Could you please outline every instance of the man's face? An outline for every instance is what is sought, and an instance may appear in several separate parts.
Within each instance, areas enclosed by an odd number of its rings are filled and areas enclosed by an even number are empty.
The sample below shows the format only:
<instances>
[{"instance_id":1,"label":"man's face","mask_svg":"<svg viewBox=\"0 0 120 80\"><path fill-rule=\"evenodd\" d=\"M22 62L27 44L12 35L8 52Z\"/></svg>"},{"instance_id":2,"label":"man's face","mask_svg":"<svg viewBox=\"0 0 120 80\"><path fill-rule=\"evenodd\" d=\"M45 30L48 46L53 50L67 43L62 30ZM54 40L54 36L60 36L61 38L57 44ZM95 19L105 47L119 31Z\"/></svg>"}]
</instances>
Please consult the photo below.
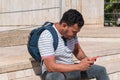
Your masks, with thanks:
<instances>
[{"instance_id":1,"label":"man's face","mask_svg":"<svg viewBox=\"0 0 120 80\"><path fill-rule=\"evenodd\" d=\"M74 26L66 26L66 28L65 28L63 36L68 39L71 39L75 37L80 30L80 29L77 24L72 25Z\"/></svg>"}]
</instances>

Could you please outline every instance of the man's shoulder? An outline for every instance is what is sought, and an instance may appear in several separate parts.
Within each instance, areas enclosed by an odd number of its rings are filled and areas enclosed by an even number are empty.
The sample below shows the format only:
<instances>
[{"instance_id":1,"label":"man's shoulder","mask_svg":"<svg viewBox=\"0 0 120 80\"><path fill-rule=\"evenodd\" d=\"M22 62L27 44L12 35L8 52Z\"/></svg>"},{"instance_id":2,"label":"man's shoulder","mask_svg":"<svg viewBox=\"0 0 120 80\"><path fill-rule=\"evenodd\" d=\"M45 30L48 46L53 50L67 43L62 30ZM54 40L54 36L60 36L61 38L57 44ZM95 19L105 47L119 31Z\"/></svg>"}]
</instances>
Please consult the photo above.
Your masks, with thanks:
<instances>
[{"instance_id":1,"label":"man's shoulder","mask_svg":"<svg viewBox=\"0 0 120 80\"><path fill-rule=\"evenodd\" d=\"M52 35L48 30L44 30L41 34L40 37L51 37Z\"/></svg>"}]
</instances>

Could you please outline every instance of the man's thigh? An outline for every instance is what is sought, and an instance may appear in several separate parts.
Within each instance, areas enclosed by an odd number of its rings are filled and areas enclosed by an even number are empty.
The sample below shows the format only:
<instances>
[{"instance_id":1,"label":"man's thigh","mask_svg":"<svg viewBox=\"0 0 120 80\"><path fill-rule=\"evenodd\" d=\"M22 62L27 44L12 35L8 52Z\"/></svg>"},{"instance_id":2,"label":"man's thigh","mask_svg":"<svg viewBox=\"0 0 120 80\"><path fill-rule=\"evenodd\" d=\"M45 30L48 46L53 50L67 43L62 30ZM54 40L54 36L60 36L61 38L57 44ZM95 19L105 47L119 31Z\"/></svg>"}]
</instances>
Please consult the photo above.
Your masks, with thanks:
<instances>
[{"instance_id":1,"label":"man's thigh","mask_svg":"<svg viewBox=\"0 0 120 80\"><path fill-rule=\"evenodd\" d=\"M85 71L80 72L82 71L76 71L63 73L57 72L48 72L46 76L45 75L45 80L80 80L85 78L89 79L88 78L90 79L92 78L96 78L96 76L98 76L102 73L100 72L104 70L101 70L105 68L104 67L96 65L93 65L87 72Z\"/></svg>"},{"instance_id":2,"label":"man's thigh","mask_svg":"<svg viewBox=\"0 0 120 80\"><path fill-rule=\"evenodd\" d=\"M87 74L89 78L96 78L102 75L106 75L106 71L104 67L98 65L94 65L90 67L88 71L87 69Z\"/></svg>"},{"instance_id":3,"label":"man's thigh","mask_svg":"<svg viewBox=\"0 0 120 80\"><path fill-rule=\"evenodd\" d=\"M44 79L41 80L66 80L64 74L63 74L59 72L48 72L46 73L48 74L44 75Z\"/></svg>"},{"instance_id":4,"label":"man's thigh","mask_svg":"<svg viewBox=\"0 0 120 80\"><path fill-rule=\"evenodd\" d=\"M66 80L81 80L81 72L79 71L72 71L74 72L70 72L64 73Z\"/></svg>"},{"instance_id":5,"label":"man's thigh","mask_svg":"<svg viewBox=\"0 0 120 80\"><path fill-rule=\"evenodd\" d=\"M80 71L74 71L72 72L68 72L64 73L58 72L48 72L46 75L44 80L80 80L81 76L80 78L81 74L80 76Z\"/></svg>"}]
</instances>

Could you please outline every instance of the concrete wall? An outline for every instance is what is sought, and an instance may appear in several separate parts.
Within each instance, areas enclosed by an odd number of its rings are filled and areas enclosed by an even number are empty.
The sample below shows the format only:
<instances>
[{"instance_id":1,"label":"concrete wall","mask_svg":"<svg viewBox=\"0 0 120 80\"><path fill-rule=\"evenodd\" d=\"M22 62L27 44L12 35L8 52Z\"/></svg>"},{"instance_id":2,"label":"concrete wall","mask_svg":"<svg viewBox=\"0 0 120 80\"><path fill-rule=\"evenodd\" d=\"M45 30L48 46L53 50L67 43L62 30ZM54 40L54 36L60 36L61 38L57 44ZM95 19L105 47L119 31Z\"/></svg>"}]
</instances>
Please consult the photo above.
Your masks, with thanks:
<instances>
[{"instance_id":1,"label":"concrete wall","mask_svg":"<svg viewBox=\"0 0 120 80\"><path fill-rule=\"evenodd\" d=\"M88 26L94 25L99 26L103 26L104 22L104 0L82 0L82 14L84 15L85 21Z\"/></svg>"},{"instance_id":2,"label":"concrete wall","mask_svg":"<svg viewBox=\"0 0 120 80\"><path fill-rule=\"evenodd\" d=\"M0 0L0 24L1 26L4 25L6 26L7 24L7 26L12 25L12 26L15 25L15 26L18 25L18 26L25 25L40 25L38 24L42 23L47 20L52 21L56 21L58 20L60 16L59 15L59 6L60 0L50 0L52 1L46 0Z\"/></svg>"},{"instance_id":3,"label":"concrete wall","mask_svg":"<svg viewBox=\"0 0 120 80\"><path fill-rule=\"evenodd\" d=\"M61 15L67 10L71 8L73 8L79 10L83 15L85 20L85 24L90 25L103 25L104 13L104 0L49 0L51 1L47 0L0 0L0 25L1 27L5 26L26 26L39 25L46 21L46 20L49 21L55 22L60 20Z\"/></svg>"},{"instance_id":4,"label":"concrete wall","mask_svg":"<svg viewBox=\"0 0 120 80\"><path fill-rule=\"evenodd\" d=\"M104 0L63 0L62 3L62 12L63 12L69 9L69 8L73 8L78 10L83 14L85 21L86 26L88 26L92 27L90 26L95 27L103 27L104 21Z\"/></svg>"}]
</instances>

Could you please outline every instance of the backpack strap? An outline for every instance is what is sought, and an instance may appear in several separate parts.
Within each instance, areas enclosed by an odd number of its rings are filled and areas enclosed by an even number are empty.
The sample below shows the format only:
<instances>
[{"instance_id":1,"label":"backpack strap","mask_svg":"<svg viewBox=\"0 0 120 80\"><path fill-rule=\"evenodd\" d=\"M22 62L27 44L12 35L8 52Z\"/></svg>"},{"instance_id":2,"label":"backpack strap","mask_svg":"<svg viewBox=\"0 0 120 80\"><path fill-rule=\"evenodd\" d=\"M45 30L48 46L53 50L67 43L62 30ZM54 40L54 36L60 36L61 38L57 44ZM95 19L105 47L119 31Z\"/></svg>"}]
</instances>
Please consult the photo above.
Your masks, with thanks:
<instances>
[{"instance_id":1,"label":"backpack strap","mask_svg":"<svg viewBox=\"0 0 120 80\"><path fill-rule=\"evenodd\" d=\"M53 43L54 51L57 49L58 43L58 36L56 30L51 26L46 27L46 28L49 32L50 30L50 32L52 35L53 39Z\"/></svg>"},{"instance_id":2,"label":"backpack strap","mask_svg":"<svg viewBox=\"0 0 120 80\"><path fill-rule=\"evenodd\" d=\"M45 22L43 25L45 29L49 31L52 35L53 39L53 43L54 51L57 49L58 45L58 36L56 30L52 27L53 25L53 23L49 22ZM43 65L43 60L41 60L41 65ZM42 72L41 70L41 74L42 76ZM41 69L42 71L42 66Z\"/></svg>"},{"instance_id":3,"label":"backpack strap","mask_svg":"<svg viewBox=\"0 0 120 80\"><path fill-rule=\"evenodd\" d=\"M52 22L46 21L42 26L48 27L46 26L52 26L54 24Z\"/></svg>"}]
</instances>

